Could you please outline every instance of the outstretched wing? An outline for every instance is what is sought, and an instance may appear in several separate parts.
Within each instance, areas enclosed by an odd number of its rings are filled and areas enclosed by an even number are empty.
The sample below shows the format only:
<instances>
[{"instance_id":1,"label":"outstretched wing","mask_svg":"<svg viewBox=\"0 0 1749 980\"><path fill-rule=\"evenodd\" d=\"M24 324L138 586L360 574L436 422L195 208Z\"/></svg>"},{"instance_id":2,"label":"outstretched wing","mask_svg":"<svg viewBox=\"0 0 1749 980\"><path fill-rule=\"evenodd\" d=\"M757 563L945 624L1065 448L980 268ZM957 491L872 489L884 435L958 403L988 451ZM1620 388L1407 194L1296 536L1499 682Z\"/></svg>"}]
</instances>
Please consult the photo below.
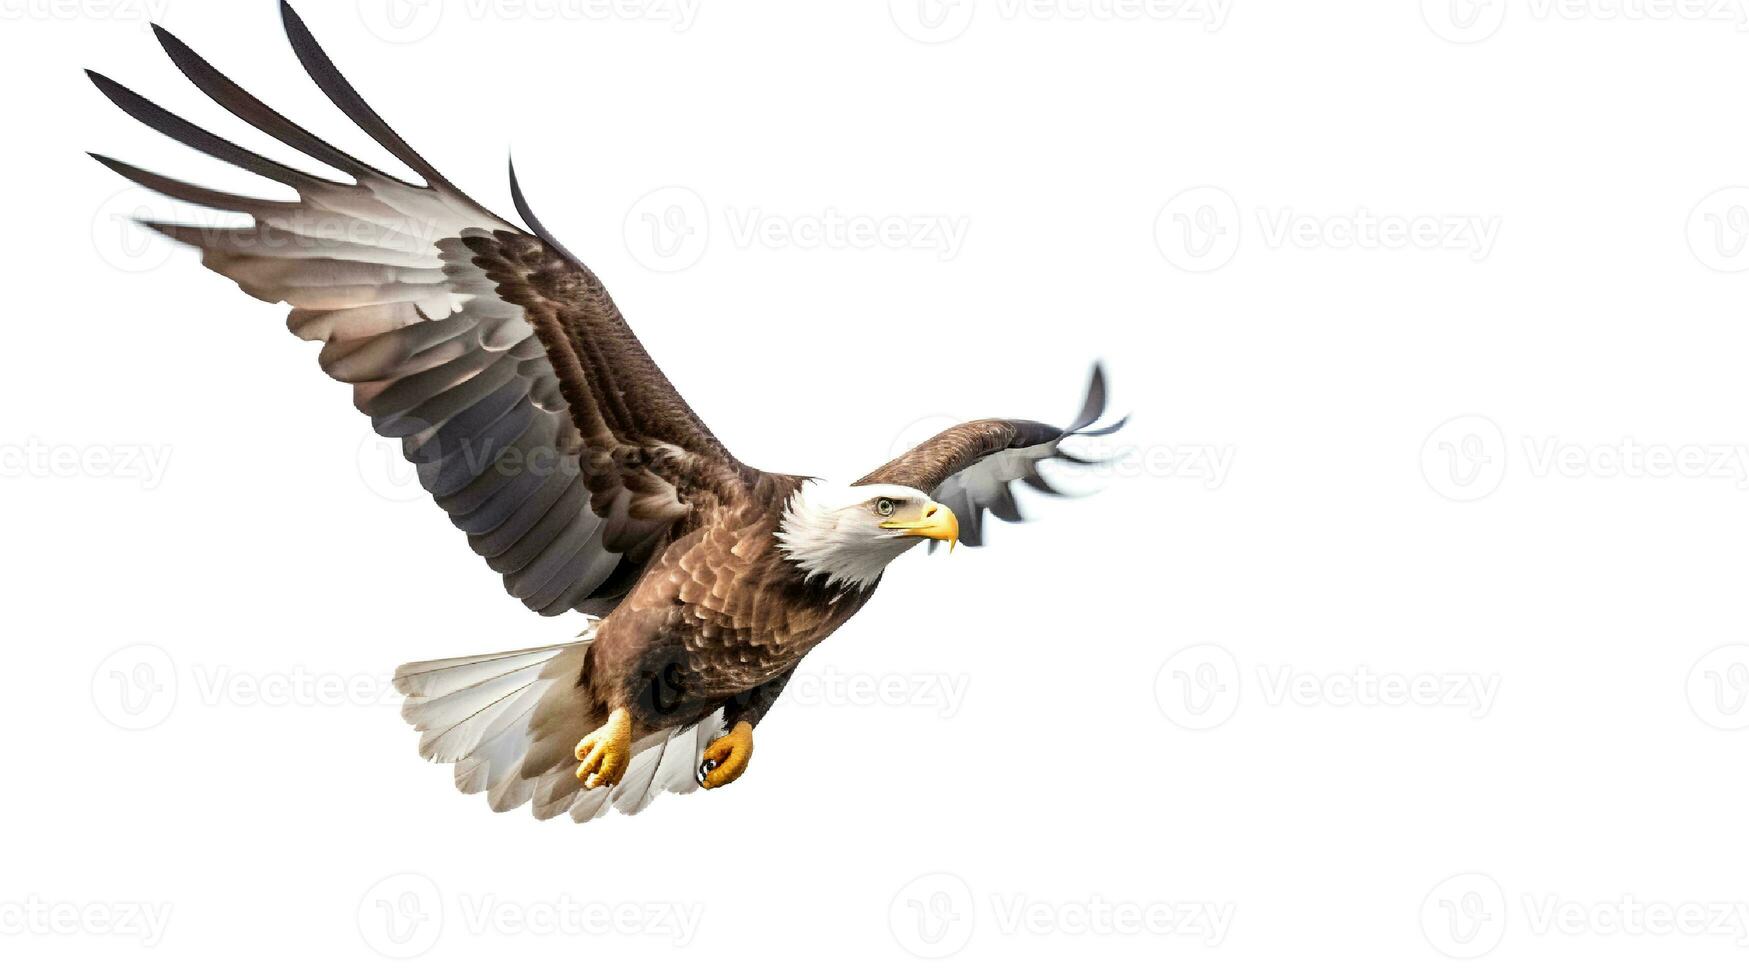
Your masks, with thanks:
<instances>
[{"instance_id":1,"label":"outstretched wing","mask_svg":"<svg viewBox=\"0 0 1749 980\"><path fill-rule=\"evenodd\" d=\"M203 188L93 154L117 173L174 199L253 217L253 227L223 229L153 222L152 229L201 250L204 263L259 299L290 304L289 327L300 338L322 342L319 364L328 375L352 385L354 402L382 436L398 438L419 479L517 599L547 616L573 609L603 615L626 592L644 563L706 496L732 492L747 473L699 420L636 339L598 279L548 236L531 214L511 172L513 200L534 233L522 230L471 200L400 139L343 78L289 6L282 4L283 21L296 55L323 92L358 126L426 182L413 185L384 173L325 142L256 99L163 29L156 35L182 72L214 101L267 135L353 178L341 183L302 172L231 143L165 110L100 74L89 73L100 90L128 114L168 137L296 191L296 201L261 200Z\"/></svg>"},{"instance_id":2,"label":"outstretched wing","mask_svg":"<svg viewBox=\"0 0 1749 980\"><path fill-rule=\"evenodd\" d=\"M1010 524L1023 519L1012 492L1012 483L1019 482L1048 495L1062 495L1040 473L1039 464L1052 460L1072 465L1088 466L1097 463L1062 450L1060 443L1069 436L1097 437L1118 431L1127 419L1092 429L1106 410L1106 386L1102 368L1095 364L1080 413L1071 424L1064 429L1038 422L1012 419L989 419L958 424L932 437L859 480L858 484L887 483L918 488L953 510L960 521L960 542L974 547L982 544L983 515L987 512Z\"/></svg>"}]
</instances>

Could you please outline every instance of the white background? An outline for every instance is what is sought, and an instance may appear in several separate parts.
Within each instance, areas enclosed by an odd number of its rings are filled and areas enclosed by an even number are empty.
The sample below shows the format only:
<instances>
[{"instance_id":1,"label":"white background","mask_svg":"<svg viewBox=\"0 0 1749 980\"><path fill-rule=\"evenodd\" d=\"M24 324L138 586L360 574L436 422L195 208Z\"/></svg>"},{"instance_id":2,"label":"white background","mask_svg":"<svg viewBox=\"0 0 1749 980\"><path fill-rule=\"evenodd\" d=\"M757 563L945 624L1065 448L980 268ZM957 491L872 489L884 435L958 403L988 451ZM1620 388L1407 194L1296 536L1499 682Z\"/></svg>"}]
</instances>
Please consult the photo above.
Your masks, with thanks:
<instances>
[{"instance_id":1,"label":"white background","mask_svg":"<svg viewBox=\"0 0 1749 980\"><path fill-rule=\"evenodd\" d=\"M529 615L424 499L273 311L117 219L181 214L81 156L86 148L230 190L274 190L151 134L104 101L78 71L93 66L227 136L295 160L201 97L161 54L144 25L150 15L286 114L371 160L385 159L302 76L266 1L0 0L9 285L0 402L6 512L5 849L0 865L0 956L18 971L397 976L960 973L1253 977L1333 962L1350 976L1734 976L1749 966L1745 759L1749 744L1749 412L1749 136L1749 39L1738 3L1022 3L715 3L305 2L309 26L375 107L450 178L505 214L507 146L545 223L599 272L678 387L743 460L771 469L853 478L937 422L996 413L1068 421L1091 360L1106 359L1131 454L1091 500L1028 506L1042 520L994 530L990 548L901 559L867 611L821 649L759 732L757 760L740 784L583 827L492 812L418 757L384 682L397 663L550 642L581 627ZM881 241L809 236L879 222Z\"/></svg>"}]
</instances>

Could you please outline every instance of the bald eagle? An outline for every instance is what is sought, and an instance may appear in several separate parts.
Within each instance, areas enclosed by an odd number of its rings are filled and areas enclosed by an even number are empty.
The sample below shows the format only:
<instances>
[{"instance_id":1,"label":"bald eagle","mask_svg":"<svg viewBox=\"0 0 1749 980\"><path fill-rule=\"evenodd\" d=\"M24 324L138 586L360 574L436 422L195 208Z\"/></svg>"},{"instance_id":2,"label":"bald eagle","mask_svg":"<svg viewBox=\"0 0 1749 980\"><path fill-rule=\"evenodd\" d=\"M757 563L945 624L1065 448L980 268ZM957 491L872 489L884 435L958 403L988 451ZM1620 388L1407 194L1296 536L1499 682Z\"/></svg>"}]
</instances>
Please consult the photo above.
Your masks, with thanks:
<instances>
[{"instance_id":1,"label":"bald eagle","mask_svg":"<svg viewBox=\"0 0 1749 980\"><path fill-rule=\"evenodd\" d=\"M282 3L282 22L301 65L342 113L424 181L410 184L356 159L266 106L162 28L153 28L170 58L205 95L260 131L351 178L335 182L282 164L219 137L92 71L91 79L123 111L161 134L297 192L295 202L257 199L198 186L92 154L127 179L180 201L252 217L250 228L216 228L147 221L152 230L200 250L204 263L262 301L289 303L292 333L321 343L321 369L352 387L354 402L381 436L399 440L421 483L516 598L543 616L577 610L591 617L582 636L553 646L403 665L394 676L425 759L454 765L455 785L501 811L528 805L541 820L566 812L579 823L613 810L636 813L662 792L723 787L747 770L754 731L804 656L867 604L889 563L919 542L980 545L984 515L1019 521L1012 483L1055 494L1040 464L1091 464L1060 447L1065 437L1104 435L1105 381L1096 365L1080 412L1067 427L1000 418L955 425L853 482L834 482L761 471L736 460L688 406L637 340L599 280L540 224L510 171L511 198L527 230L485 209L443 177L388 126L341 75L295 13Z\"/></svg>"}]
</instances>

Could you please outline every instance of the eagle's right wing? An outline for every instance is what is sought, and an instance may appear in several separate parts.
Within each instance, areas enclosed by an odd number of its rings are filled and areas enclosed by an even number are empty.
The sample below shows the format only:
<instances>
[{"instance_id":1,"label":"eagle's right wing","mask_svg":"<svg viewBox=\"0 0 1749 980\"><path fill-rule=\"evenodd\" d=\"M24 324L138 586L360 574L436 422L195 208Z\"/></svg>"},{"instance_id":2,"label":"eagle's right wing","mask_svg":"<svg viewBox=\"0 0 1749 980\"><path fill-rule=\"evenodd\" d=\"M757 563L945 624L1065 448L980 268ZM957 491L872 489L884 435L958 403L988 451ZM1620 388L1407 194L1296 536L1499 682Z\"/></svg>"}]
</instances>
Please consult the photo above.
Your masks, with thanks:
<instances>
[{"instance_id":1,"label":"eagle's right wing","mask_svg":"<svg viewBox=\"0 0 1749 980\"><path fill-rule=\"evenodd\" d=\"M422 483L517 598L547 616L574 609L599 615L612 608L673 529L702 497L734 492L748 473L699 420L638 342L596 276L549 237L529 211L511 173L513 198L532 235L490 212L462 193L394 133L340 74L296 14L282 2L283 21L296 55L320 88L350 119L426 182L407 184L335 148L257 100L161 28L157 37L182 71L215 102L276 140L352 177L352 182L332 181L280 164L185 121L99 74L90 74L103 93L134 118L181 143L295 190L296 201L261 200L202 188L99 156L101 162L143 186L189 203L251 216L254 226L232 230L151 222L153 229L201 250L204 263L259 299L293 306L287 322L298 337L321 342L320 367L353 388L354 402L381 435L399 438Z\"/></svg>"},{"instance_id":2,"label":"eagle's right wing","mask_svg":"<svg viewBox=\"0 0 1749 980\"><path fill-rule=\"evenodd\" d=\"M983 515L989 513L1006 522L1020 522L1022 516L1011 489L1017 481L1048 495L1061 495L1042 475L1040 465L1052 461L1068 465L1091 466L1097 461L1084 459L1061 449L1062 440L1072 436L1095 437L1119 431L1128 418L1094 428L1106 410L1106 386L1102 367L1094 365L1081 410L1074 421L1062 428L1039 422L1017 419L988 419L957 424L928 439L856 482L860 484L888 483L918 488L952 510L959 520L960 542L974 547L983 544Z\"/></svg>"}]
</instances>

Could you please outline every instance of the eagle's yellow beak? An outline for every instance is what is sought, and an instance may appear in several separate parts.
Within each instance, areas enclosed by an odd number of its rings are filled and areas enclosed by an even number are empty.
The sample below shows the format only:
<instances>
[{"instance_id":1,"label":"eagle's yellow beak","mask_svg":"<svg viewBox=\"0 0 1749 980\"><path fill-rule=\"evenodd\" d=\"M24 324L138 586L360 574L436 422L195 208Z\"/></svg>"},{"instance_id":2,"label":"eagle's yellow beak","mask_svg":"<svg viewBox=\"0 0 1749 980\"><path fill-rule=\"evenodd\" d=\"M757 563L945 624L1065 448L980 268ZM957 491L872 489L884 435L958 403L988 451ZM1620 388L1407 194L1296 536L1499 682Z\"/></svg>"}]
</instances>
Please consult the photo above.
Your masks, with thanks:
<instances>
[{"instance_id":1,"label":"eagle's yellow beak","mask_svg":"<svg viewBox=\"0 0 1749 980\"><path fill-rule=\"evenodd\" d=\"M949 542L951 552L957 543L959 528L957 517L951 509L931 500L924 507L921 519L884 521L879 525L883 528L903 531L907 535Z\"/></svg>"}]
</instances>

